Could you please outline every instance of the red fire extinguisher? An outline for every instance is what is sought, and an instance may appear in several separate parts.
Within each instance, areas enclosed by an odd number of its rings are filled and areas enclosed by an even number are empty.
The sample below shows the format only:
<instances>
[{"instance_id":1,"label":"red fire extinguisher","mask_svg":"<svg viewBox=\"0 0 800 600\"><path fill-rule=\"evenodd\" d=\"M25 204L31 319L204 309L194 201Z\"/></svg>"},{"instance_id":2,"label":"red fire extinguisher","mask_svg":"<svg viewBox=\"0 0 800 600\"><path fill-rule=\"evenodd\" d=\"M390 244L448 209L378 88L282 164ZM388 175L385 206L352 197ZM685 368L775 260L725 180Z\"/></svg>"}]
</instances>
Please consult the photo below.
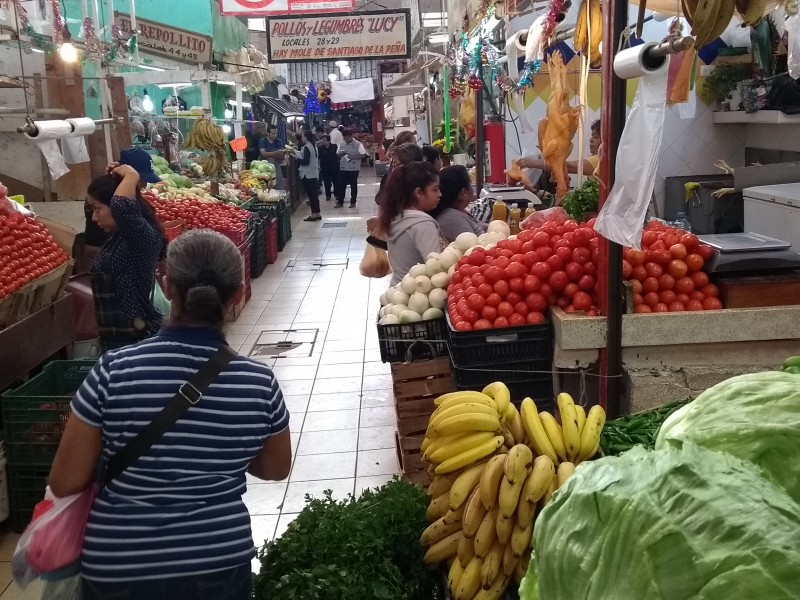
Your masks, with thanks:
<instances>
[{"instance_id":1,"label":"red fire extinguisher","mask_svg":"<svg viewBox=\"0 0 800 600\"><path fill-rule=\"evenodd\" d=\"M484 125L485 155L485 181L489 183L501 184L505 183L505 150L504 127L502 122L492 122L486 121Z\"/></svg>"}]
</instances>

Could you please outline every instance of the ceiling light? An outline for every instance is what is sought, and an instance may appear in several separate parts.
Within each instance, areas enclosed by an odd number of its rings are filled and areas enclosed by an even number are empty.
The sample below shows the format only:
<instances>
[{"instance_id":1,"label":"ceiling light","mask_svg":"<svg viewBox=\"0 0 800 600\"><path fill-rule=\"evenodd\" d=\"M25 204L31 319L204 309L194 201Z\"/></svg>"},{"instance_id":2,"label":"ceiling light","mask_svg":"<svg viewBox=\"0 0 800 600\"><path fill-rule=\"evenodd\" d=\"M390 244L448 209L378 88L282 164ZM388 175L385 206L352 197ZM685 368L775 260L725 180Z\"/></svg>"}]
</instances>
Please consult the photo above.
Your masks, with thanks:
<instances>
[{"instance_id":1,"label":"ceiling light","mask_svg":"<svg viewBox=\"0 0 800 600\"><path fill-rule=\"evenodd\" d=\"M154 105L148 94L145 88L142 101L142 109L148 113L152 113L154 109Z\"/></svg>"},{"instance_id":2,"label":"ceiling light","mask_svg":"<svg viewBox=\"0 0 800 600\"><path fill-rule=\"evenodd\" d=\"M350 75L351 71L351 69L349 66L345 66L340 68L342 75L346 77Z\"/></svg>"},{"instance_id":3,"label":"ceiling light","mask_svg":"<svg viewBox=\"0 0 800 600\"><path fill-rule=\"evenodd\" d=\"M336 74L334 73L330 73L328 76L329 81L331 81L332 82L337 80L338 78Z\"/></svg>"},{"instance_id":4,"label":"ceiling light","mask_svg":"<svg viewBox=\"0 0 800 600\"><path fill-rule=\"evenodd\" d=\"M78 51L72 42L72 38L68 27L65 27L63 34L63 42L59 48L58 51L61 58L65 63L75 63L78 59Z\"/></svg>"},{"instance_id":5,"label":"ceiling light","mask_svg":"<svg viewBox=\"0 0 800 600\"><path fill-rule=\"evenodd\" d=\"M139 64L139 68L152 71L157 71L161 72L165 71L165 69L158 67L153 66L144 64Z\"/></svg>"},{"instance_id":6,"label":"ceiling light","mask_svg":"<svg viewBox=\"0 0 800 600\"><path fill-rule=\"evenodd\" d=\"M222 131L227 135L230 134L231 130L231 129L230 125L226 124L225 123L222 127Z\"/></svg>"},{"instance_id":7,"label":"ceiling light","mask_svg":"<svg viewBox=\"0 0 800 600\"><path fill-rule=\"evenodd\" d=\"M229 119L233 118L234 114L233 111L228 108L226 108L224 112L224 117L225 119Z\"/></svg>"},{"instance_id":8,"label":"ceiling light","mask_svg":"<svg viewBox=\"0 0 800 600\"><path fill-rule=\"evenodd\" d=\"M428 38L429 43L433 45L438 45L447 43L450 37L448 33L443 33L439 34L430 35Z\"/></svg>"},{"instance_id":9,"label":"ceiling light","mask_svg":"<svg viewBox=\"0 0 800 600\"><path fill-rule=\"evenodd\" d=\"M170 83L168 84L156 84L159 89L176 89L191 87L195 84L189 83Z\"/></svg>"},{"instance_id":10,"label":"ceiling light","mask_svg":"<svg viewBox=\"0 0 800 600\"><path fill-rule=\"evenodd\" d=\"M235 86L236 84L235 82L231 81L223 81L219 80L215 82L219 85L230 86Z\"/></svg>"},{"instance_id":11,"label":"ceiling light","mask_svg":"<svg viewBox=\"0 0 800 600\"><path fill-rule=\"evenodd\" d=\"M341 68L345 67L349 65L349 62L345 60L340 60L333 63L337 66Z\"/></svg>"}]
</instances>

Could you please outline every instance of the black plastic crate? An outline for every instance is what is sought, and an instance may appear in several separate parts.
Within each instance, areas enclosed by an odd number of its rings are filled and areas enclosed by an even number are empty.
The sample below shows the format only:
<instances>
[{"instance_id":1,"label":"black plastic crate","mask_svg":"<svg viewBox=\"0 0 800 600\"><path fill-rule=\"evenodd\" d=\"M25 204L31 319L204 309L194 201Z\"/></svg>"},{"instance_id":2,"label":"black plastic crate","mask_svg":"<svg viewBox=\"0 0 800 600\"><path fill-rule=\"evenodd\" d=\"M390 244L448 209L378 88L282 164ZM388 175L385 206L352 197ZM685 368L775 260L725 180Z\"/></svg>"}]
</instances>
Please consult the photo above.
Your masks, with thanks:
<instances>
[{"instance_id":1,"label":"black plastic crate","mask_svg":"<svg viewBox=\"0 0 800 600\"><path fill-rule=\"evenodd\" d=\"M10 516L13 530L18 533L23 531L31 521L33 510L38 503L43 500L49 474L49 467L35 467L24 465L23 466L11 464L8 466L9 486Z\"/></svg>"},{"instance_id":2,"label":"black plastic crate","mask_svg":"<svg viewBox=\"0 0 800 600\"><path fill-rule=\"evenodd\" d=\"M383 362L405 362L412 359L436 358L447 355L447 330L445 318L440 318L407 324L377 325L381 358Z\"/></svg>"},{"instance_id":3,"label":"black plastic crate","mask_svg":"<svg viewBox=\"0 0 800 600\"><path fill-rule=\"evenodd\" d=\"M47 364L40 373L21 386L2 395L3 426L5 437L5 450L10 463L18 465L34 465L49 466L53 460L70 413L70 400L94 365L96 361L55 361Z\"/></svg>"},{"instance_id":4,"label":"black plastic crate","mask_svg":"<svg viewBox=\"0 0 800 600\"><path fill-rule=\"evenodd\" d=\"M552 326L549 320L542 324L496 329L461 332L455 331L447 313L446 318L450 350L452 361L460 367L508 364L523 360L552 360L553 348Z\"/></svg>"},{"instance_id":5,"label":"black plastic crate","mask_svg":"<svg viewBox=\"0 0 800 600\"><path fill-rule=\"evenodd\" d=\"M541 359L529 361L517 361L506 366L494 366L488 367L474 366L466 367L458 366L451 360L451 369L457 390L471 390L480 391L488 385L496 381L502 381L509 389L512 401L518 406L525 397L530 397L535 400L537 407L541 410L552 410L554 405L553 379L551 371L552 359Z\"/></svg>"}]
</instances>

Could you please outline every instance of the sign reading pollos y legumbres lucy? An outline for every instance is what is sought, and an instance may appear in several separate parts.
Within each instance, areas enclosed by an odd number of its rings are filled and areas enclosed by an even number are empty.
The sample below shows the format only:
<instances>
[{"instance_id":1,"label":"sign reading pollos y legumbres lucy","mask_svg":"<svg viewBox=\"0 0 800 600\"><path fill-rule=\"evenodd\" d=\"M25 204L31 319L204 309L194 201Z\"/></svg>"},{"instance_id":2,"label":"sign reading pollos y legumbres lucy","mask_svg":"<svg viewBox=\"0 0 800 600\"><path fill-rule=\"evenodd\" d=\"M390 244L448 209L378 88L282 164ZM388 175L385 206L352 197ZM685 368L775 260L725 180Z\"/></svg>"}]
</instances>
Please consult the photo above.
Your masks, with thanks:
<instances>
[{"instance_id":1,"label":"sign reading pollos y legumbres lucy","mask_svg":"<svg viewBox=\"0 0 800 600\"><path fill-rule=\"evenodd\" d=\"M139 32L138 45L141 52L166 58L180 62L195 64L210 64L212 59L212 38L137 17L136 26ZM125 39L129 38L132 31L131 19L129 15L115 11L115 23Z\"/></svg>"},{"instance_id":2,"label":"sign reading pollos y legumbres lucy","mask_svg":"<svg viewBox=\"0 0 800 600\"><path fill-rule=\"evenodd\" d=\"M377 11L346 15L312 15L281 17L267 17L266 23L269 60L274 63L308 61L381 58L385 59L410 57L410 11L406 9Z\"/></svg>"}]
</instances>

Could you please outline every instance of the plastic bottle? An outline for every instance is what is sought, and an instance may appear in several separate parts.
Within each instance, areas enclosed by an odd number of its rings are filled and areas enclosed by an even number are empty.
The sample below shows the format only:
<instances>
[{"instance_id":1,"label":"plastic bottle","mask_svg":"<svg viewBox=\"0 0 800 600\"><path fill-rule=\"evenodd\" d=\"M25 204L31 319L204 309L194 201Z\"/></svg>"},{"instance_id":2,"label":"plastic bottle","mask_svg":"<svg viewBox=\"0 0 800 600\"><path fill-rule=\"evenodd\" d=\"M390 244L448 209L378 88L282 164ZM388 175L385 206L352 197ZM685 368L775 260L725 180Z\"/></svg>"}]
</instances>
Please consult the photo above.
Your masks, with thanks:
<instances>
[{"instance_id":1,"label":"plastic bottle","mask_svg":"<svg viewBox=\"0 0 800 600\"><path fill-rule=\"evenodd\" d=\"M500 220L506 222L508 218L508 208L503 199L498 196L495 202L492 207L492 220Z\"/></svg>"},{"instance_id":2,"label":"plastic bottle","mask_svg":"<svg viewBox=\"0 0 800 600\"><path fill-rule=\"evenodd\" d=\"M526 218L534 214L535 214L536 210L531 203L526 209L524 214L524 218Z\"/></svg>"},{"instance_id":3,"label":"plastic bottle","mask_svg":"<svg viewBox=\"0 0 800 600\"><path fill-rule=\"evenodd\" d=\"M511 207L509 214L508 222L511 234L514 235L518 234L520 230L521 210L515 202Z\"/></svg>"},{"instance_id":4,"label":"plastic bottle","mask_svg":"<svg viewBox=\"0 0 800 600\"><path fill-rule=\"evenodd\" d=\"M673 226L684 231L691 232L691 226L684 212L678 212L676 219L673 223Z\"/></svg>"}]
</instances>

